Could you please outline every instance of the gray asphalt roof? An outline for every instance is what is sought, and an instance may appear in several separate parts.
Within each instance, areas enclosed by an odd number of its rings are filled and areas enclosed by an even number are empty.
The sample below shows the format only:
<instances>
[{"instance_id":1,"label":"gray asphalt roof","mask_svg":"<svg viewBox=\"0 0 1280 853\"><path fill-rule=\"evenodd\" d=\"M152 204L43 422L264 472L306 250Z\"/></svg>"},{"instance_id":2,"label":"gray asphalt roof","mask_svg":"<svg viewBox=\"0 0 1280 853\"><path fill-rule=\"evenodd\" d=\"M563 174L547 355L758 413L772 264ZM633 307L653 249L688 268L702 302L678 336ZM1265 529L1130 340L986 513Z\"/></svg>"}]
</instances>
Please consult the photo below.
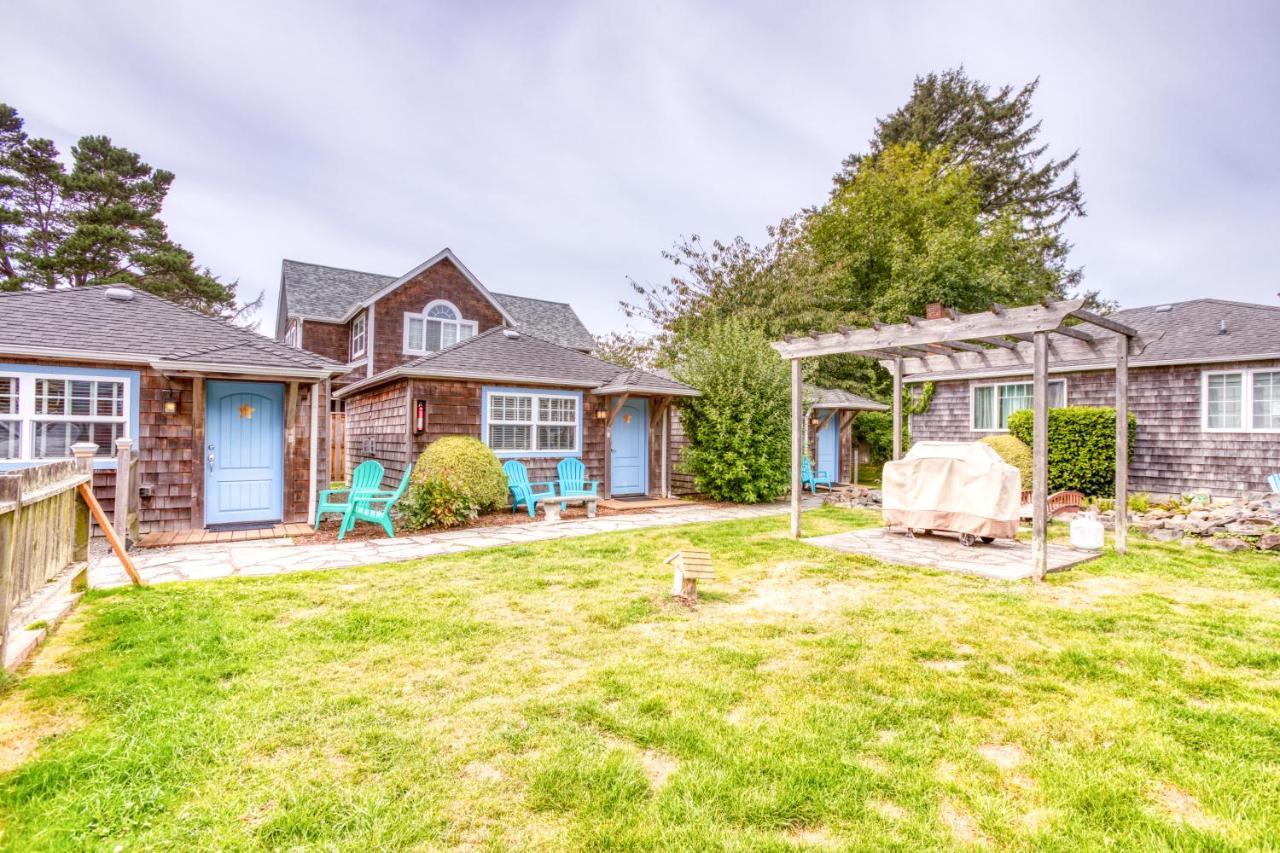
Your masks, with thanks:
<instances>
[{"instance_id":1,"label":"gray asphalt roof","mask_svg":"<svg viewBox=\"0 0 1280 853\"><path fill-rule=\"evenodd\" d=\"M282 280L285 302L290 315L335 321L341 321L353 307L395 281L399 277L343 269L285 259L282 264ZM569 304L521 296L493 292L492 296L514 318L517 328L567 347L589 350L595 347L594 339Z\"/></svg>"},{"instance_id":2,"label":"gray asphalt roof","mask_svg":"<svg viewBox=\"0 0 1280 853\"><path fill-rule=\"evenodd\" d=\"M1130 358L1131 366L1172 361L1196 363L1213 363L1280 353L1280 306L1267 305L1206 298L1157 306L1149 306L1116 311L1109 317L1137 329L1139 333L1156 337L1154 333L1163 334L1151 341L1143 352ZM990 372L986 369L943 370L910 375L909 382L957 378ZM1089 359L1051 362L1051 368L1086 367L1112 363L1110 359Z\"/></svg>"},{"instance_id":3,"label":"gray asphalt roof","mask_svg":"<svg viewBox=\"0 0 1280 853\"><path fill-rule=\"evenodd\" d=\"M813 408L826 409L836 409L874 411L888 411L890 406L841 389L826 389L813 386L806 386L806 390L817 401Z\"/></svg>"},{"instance_id":4,"label":"gray asphalt roof","mask_svg":"<svg viewBox=\"0 0 1280 853\"><path fill-rule=\"evenodd\" d=\"M178 360L209 364L329 370L339 367L335 362L318 355L289 347L261 334L185 308L143 291L129 289L134 298L126 301L109 298L106 291L114 285L0 294L0 353L21 351L25 348L55 348L69 357L82 353L111 354L134 358L146 356L169 361Z\"/></svg>"},{"instance_id":5,"label":"gray asphalt roof","mask_svg":"<svg viewBox=\"0 0 1280 853\"><path fill-rule=\"evenodd\" d=\"M338 396L346 396L354 390L376 386L396 376L405 375L538 383L586 388L598 393L618 394L627 392L695 396L697 391L689 386L644 370L630 370L525 332L502 328L494 328L437 352L342 389Z\"/></svg>"}]
</instances>

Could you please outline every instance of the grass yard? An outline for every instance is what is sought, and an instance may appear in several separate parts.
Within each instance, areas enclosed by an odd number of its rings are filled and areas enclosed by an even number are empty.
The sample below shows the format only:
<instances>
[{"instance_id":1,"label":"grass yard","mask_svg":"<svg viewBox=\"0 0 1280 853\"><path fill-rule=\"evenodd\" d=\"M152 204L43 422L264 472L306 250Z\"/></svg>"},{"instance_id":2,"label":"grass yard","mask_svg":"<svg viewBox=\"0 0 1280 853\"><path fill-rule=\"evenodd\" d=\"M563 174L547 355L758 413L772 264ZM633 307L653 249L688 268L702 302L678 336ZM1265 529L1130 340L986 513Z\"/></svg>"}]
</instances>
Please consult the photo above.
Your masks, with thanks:
<instances>
[{"instance_id":1,"label":"grass yard","mask_svg":"<svg viewBox=\"0 0 1280 853\"><path fill-rule=\"evenodd\" d=\"M1266 848L1280 840L1280 559L1140 543L1125 561L1108 556L1035 587L896 568L791 542L778 518L610 534L365 569L91 593L26 674L0 691L0 845L9 848L295 848L942 849L970 845L1028 849ZM711 549L719 575L695 610L670 602L667 554L685 544ZM877 515L825 509L807 514L807 533L827 533L875 522Z\"/></svg>"}]
</instances>

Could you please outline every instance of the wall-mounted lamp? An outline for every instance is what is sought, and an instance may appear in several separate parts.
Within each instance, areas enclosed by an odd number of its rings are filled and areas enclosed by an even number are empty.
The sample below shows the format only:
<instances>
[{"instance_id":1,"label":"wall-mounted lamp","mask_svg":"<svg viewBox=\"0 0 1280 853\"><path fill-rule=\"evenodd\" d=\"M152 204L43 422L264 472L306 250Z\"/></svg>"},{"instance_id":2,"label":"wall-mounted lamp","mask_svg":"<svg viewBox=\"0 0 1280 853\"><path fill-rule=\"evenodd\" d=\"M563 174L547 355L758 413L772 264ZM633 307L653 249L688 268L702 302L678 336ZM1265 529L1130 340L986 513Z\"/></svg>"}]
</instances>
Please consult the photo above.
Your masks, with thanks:
<instances>
[{"instance_id":1,"label":"wall-mounted lamp","mask_svg":"<svg viewBox=\"0 0 1280 853\"><path fill-rule=\"evenodd\" d=\"M163 413L167 415L173 415L177 413L178 409L179 392L175 391L171 386L166 390L166 397L163 402L162 407Z\"/></svg>"},{"instance_id":2,"label":"wall-mounted lamp","mask_svg":"<svg viewBox=\"0 0 1280 853\"><path fill-rule=\"evenodd\" d=\"M608 416L608 411L603 407L596 410L595 417L599 420L606 420Z\"/></svg>"}]
</instances>

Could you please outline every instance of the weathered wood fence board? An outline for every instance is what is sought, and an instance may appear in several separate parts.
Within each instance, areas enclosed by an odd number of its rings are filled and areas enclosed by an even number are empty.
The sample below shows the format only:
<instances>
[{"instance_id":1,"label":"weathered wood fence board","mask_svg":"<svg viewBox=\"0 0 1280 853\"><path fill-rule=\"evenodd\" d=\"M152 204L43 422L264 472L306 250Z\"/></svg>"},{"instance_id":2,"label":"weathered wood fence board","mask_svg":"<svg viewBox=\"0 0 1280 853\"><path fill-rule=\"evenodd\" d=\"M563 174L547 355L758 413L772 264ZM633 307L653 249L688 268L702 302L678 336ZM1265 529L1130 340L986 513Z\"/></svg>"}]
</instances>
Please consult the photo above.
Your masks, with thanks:
<instances>
[{"instance_id":1,"label":"weathered wood fence board","mask_svg":"<svg viewBox=\"0 0 1280 853\"><path fill-rule=\"evenodd\" d=\"M346 477L346 453L345 412L331 412L330 417L329 442L329 481L344 481Z\"/></svg>"},{"instance_id":2,"label":"weathered wood fence board","mask_svg":"<svg viewBox=\"0 0 1280 853\"><path fill-rule=\"evenodd\" d=\"M6 645L9 615L16 604L30 596L72 562L87 558L90 527L85 506L78 498L78 486L91 481L91 473L71 461L40 465L0 474L0 661Z\"/></svg>"}]
</instances>

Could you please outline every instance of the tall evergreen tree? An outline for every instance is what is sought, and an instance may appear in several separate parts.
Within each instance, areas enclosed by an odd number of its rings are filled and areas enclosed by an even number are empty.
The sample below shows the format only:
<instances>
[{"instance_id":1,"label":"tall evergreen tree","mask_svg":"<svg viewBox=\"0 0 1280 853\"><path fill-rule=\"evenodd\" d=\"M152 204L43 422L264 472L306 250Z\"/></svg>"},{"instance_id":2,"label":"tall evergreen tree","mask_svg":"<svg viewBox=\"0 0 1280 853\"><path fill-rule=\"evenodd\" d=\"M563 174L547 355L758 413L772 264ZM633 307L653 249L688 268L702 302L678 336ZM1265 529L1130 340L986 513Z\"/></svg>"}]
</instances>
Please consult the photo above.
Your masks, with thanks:
<instances>
[{"instance_id":1,"label":"tall evergreen tree","mask_svg":"<svg viewBox=\"0 0 1280 853\"><path fill-rule=\"evenodd\" d=\"M203 312L229 318L241 315L246 309L236 309L236 284L223 284L205 268L198 268L192 254L170 238L161 216L162 207L175 175L149 165L137 154L114 144L105 136L84 136L72 149L72 168L68 173L52 140L27 138L16 110L0 103L0 288L47 288L125 283Z\"/></svg>"},{"instance_id":2,"label":"tall evergreen tree","mask_svg":"<svg viewBox=\"0 0 1280 853\"><path fill-rule=\"evenodd\" d=\"M1031 104L1040 80L1016 88L1007 84L993 91L986 83L971 79L962 67L916 78L909 101L888 116L878 120L868 155L850 154L834 178L833 197L849 184L869 160L873 161L890 147L913 143L926 150L946 149L952 162L973 169L984 215L1014 214L1039 247L1044 266L1059 279L1058 294L1065 294L1079 284L1082 271L1068 267L1069 244L1062 232L1062 225L1072 217L1085 215L1083 195L1078 175L1071 170L1079 152L1058 160L1047 156L1048 146L1040 142L1041 121L1034 119Z\"/></svg>"}]
</instances>

